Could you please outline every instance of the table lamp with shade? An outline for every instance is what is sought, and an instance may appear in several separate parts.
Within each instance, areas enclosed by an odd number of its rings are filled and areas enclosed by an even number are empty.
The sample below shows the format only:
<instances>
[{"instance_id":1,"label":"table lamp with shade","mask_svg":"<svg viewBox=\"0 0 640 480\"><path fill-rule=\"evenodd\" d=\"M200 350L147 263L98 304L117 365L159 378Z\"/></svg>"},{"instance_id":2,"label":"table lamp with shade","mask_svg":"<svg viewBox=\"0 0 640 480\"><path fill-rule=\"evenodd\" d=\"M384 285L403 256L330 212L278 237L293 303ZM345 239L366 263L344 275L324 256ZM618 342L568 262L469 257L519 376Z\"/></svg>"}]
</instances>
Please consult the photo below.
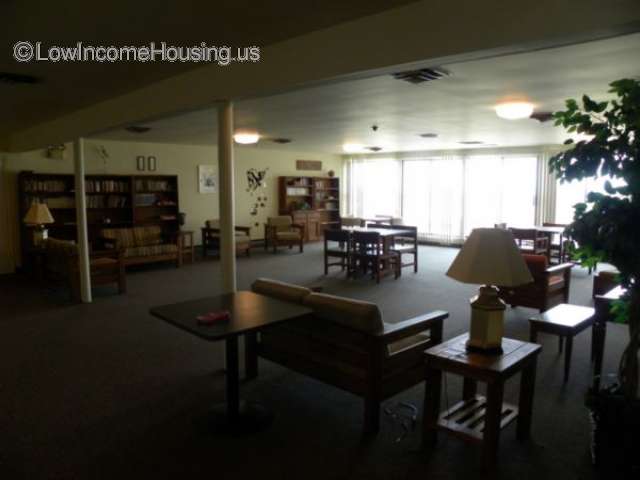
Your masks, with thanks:
<instances>
[{"instance_id":1,"label":"table lamp with shade","mask_svg":"<svg viewBox=\"0 0 640 480\"><path fill-rule=\"evenodd\" d=\"M45 225L55 222L46 204L42 203L33 203L27 213L23 220L25 224L30 225L34 227L34 245L40 245L47 237L47 232Z\"/></svg>"},{"instance_id":2,"label":"table lamp with shade","mask_svg":"<svg viewBox=\"0 0 640 480\"><path fill-rule=\"evenodd\" d=\"M502 343L505 303L499 298L497 286L512 287L532 282L533 278L520 252L510 231L496 228L479 228L473 230L447 272L447 276L464 283L477 284L481 285L478 295L470 299L471 311L471 326L467 346L467 350L490 354L502 354L501 341Z\"/></svg>"}]
</instances>

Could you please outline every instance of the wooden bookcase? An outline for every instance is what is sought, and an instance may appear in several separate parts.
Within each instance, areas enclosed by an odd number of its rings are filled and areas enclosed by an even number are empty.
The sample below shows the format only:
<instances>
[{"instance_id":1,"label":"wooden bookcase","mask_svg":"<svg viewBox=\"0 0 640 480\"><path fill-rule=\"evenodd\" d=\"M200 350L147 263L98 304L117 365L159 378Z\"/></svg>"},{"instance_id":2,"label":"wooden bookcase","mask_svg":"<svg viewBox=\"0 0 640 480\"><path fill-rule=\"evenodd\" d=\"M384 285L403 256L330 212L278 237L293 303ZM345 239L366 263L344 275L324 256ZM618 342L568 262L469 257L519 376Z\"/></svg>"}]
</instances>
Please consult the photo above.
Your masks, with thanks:
<instances>
[{"instance_id":1,"label":"wooden bookcase","mask_svg":"<svg viewBox=\"0 0 640 480\"><path fill-rule=\"evenodd\" d=\"M329 177L285 176L279 178L279 214L284 215L292 215L294 222L305 225L305 241L311 241L321 240L324 229L339 225L340 219L340 191L339 178Z\"/></svg>"},{"instance_id":2,"label":"wooden bookcase","mask_svg":"<svg viewBox=\"0 0 640 480\"><path fill-rule=\"evenodd\" d=\"M143 225L161 225L165 232L170 233L179 231L179 209L178 180L177 176L160 175L85 175L85 182L89 241L94 243L103 228L129 227ZM22 220L32 203L37 202L47 203L55 222L47 227L50 236L63 239L76 239L76 217L74 176L69 174L40 174L23 170L18 177L19 225L23 258L32 246L31 228L25 225Z\"/></svg>"}]
</instances>

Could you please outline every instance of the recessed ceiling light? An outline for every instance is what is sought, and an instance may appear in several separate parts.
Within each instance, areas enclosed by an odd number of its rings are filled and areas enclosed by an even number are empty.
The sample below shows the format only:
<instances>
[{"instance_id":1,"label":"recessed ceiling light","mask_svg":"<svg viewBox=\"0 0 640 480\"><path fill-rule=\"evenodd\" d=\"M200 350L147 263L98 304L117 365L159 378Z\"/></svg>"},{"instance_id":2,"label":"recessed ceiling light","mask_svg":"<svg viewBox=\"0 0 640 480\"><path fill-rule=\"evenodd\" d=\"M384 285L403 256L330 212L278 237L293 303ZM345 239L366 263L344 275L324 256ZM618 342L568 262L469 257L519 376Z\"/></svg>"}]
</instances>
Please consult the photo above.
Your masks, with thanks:
<instances>
[{"instance_id":1,"label":"recessed ceiling light","mask_svg":"<svg viewBox=\"0 0 640 480\"><path fill-rule=\"evenodd\" d=\"M140 133L145 133L151 130L151 128L149 127L142 126L136 125L133 125L125 127L125 130L131 133L142 134Z\"/></svg>"},{"instance_id":2,"label":"recessed ceiling light","mask_svg":"<svg viewBox=\"0 0 640 480\"><path fill-rule=\"evenodd\" d=\"M234 134L234 141L239 144L254 144L258 142L260 138L259 134L255 132L246 132L242 131L244 132L239 132Z\"/></svg>"},{"instance_id":3,"label":"recessed ceiling light","mask_svg":"<svg viewBox=\"0 0 640 480\"><path fill-rule=\"evenodd\" d=\"M437 138L438 136L438 134L436 133L425 133L418 135L423 138Z\"/></svg>"},{"instance_id":4,"label":"recessed ceiling light","mask_svg":"<svg viewBox=\"0 0 640 480\"><path fill-rule=\"evenodd\" d=\"M480 145L484 143L485 142L479 141L460 141L457 143L465 145Z\"/></svg>"},{"instance_id":5,"label":"recessed ceiling light","mask_svg":"<svg viewBox=\"0 0 640 480\"><path fill-rule=\"evenodd\" d=\"M361 152L364 150L364 146L360 144L354 143L345 143L342 148L344 152L348 153L352 153Z\"/></svg>"},{"instance_id":6,"label":"recessed ceiling light","mask_svg":"<svg viewBox=\"0 0 640 480\"><path fill-rule=\"evenodd\" d=\"M533 104L526 102L506 102L495 106L496 114L501 118L512 120L527 118L529 118L533 112L534 108Z\"/></svg>"},{"instance_id":7,"label":"recessed ceiling light","mask_svg":"<svg viewBox=\"0 0 640 480\"><path fill-rule=\"evenodd\" d=\"M271 139L272 142L280 144L287 144L292 142L292 140L288 138L275 138Z\"/></svg>"}]
</instances>

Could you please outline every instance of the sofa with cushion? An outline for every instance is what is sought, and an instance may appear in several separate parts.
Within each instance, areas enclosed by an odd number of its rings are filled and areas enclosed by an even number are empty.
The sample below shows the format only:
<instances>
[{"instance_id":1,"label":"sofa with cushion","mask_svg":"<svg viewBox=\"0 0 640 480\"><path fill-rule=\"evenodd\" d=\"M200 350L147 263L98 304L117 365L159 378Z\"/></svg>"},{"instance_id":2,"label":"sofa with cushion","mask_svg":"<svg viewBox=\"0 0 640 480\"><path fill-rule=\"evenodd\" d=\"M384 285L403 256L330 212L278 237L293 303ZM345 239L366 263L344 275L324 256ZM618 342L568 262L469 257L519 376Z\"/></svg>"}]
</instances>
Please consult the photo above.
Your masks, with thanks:
<instances>
[{"instance_id":1,"label":"sofa with cushion","mask_svg":"<svg viewBox=\"0 0 640 480\"><path fill-rule=\"evenodd\" d=\"M122 250L125 265L132 265L165 261L175 261L178 268L182 263L181 246L179 245L180 235L164 235L161 226L155 225L126 228L107 228L101 230L100 239L106 249Z\"/></svg>"},{"instance_id":2,"label":"sofa with cushion","mask_svg":"<svg viewBox=\"0 0 640 480\"><path fill-rule=\"evenodd\" d=\"M212 250L219 252L220 248L220 224L218 219L210 219L205 222L205 226L201 228L202 236L202 242L203 256L207 256ZM235 226L235 244L236 254L245 254L250 257L250 249L251 245L250 232L251 228L243 226Z\"/></svg>"},{"instance_id":3,"label":"sofa with cushion","mask_svg":"<svg viewBox=\"0 0 640 480\"><path fill-rule=\"evenodd\" d=\"M44 274L47 280L64 282L68 285L74 301L80 301L80 277L78 248L74 241L62 240L50 237L45 242ZM110 284L116 285L119 293L126 293L126 280L124 268L123 252L119 250L111 250L107 251L91 251L89 257L90 263L89 267L92 286Z\"/></svg>"},{"instance_id":4,"label":"sofa with cushion","mask_svg":"<svg viewBox=\"0 0 640 480\"><path fill-rule=\"evenodd\" d=\"M373 433L379 430L380 402L423 381L425 377L424 350L442 341L443 322L448 316L448 312L436 311L396 323L384 322L379 307L373 303L314 292L307 288L267 279L258 279L251 285L254 292L310 307L314 312L309 317L278 325L262 331L255 348L257 355L364 398L364 432Z\"/></svg>"},{"instance_id":5,"label":"sofa with cushion","mask_svg":"<svg viewBox=\"0 0 640 480\"><path fill-rule=\"evenodd\" d=\"M548 257L545 255L522 254L534 281L528 284L515 287L499 287L499 295L502 300L513 307L518 306L533 308L543 312L561 303L568 303L570 290L571 270L574 265L573 263L565 263L549 267Z\"/></svg>"}]
</instances>

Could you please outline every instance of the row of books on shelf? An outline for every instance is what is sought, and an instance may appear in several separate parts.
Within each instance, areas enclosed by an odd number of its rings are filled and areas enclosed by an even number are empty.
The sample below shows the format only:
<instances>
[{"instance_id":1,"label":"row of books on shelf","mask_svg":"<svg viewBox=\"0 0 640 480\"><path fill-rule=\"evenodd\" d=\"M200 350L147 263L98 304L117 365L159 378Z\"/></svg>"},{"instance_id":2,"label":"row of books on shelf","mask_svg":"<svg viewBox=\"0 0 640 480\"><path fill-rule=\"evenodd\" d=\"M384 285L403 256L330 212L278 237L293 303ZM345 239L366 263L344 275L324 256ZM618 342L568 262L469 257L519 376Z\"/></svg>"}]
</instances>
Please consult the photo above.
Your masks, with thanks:
<instances>
[{"instance_id":1,"label":"row of books on shelf","mask_svg":"<svg viewBox=\"0 0 640 480\"><path fill-rule=\"evenodd\" d=\"M118 196L111 195L107 196L87 196L86 201L87 208L123 208L127 206L127 197L123 196Z\"/></svg>"},{"instance_id":2,"label":"row of books on shelf","mask_svg":"<svg viewBox=\"0 0 640 480\"><path fill-rule=\"evenodd\" d=\"M161 191L161 192L174 190L171 182L164 180L138 179L135 182L135 187L137 191Z\"/></svg>"},{"instance_id":3,"label":"row of books on shelf","mask_svg":"<svg viewBox=\"0 0 640 480\"><path fill-rule=\"evenodd\" d=\"M115 180L85 180L85 191L88 193L125 193L129 192L129 184L127 181Z\"/></svg>"},{"instance_id":4,"label":"row of books on shelf","mask_svg":"<svg viewBox=\"0 0 640 480\"><path fill-rule=\"evenodd\" d=\"M48 192L57 193L64 192L68 189L67 184L64 180L53 180L31 179L27 179L24 184L24 190L27 192Z\"/></svg>"}]
</instances>

